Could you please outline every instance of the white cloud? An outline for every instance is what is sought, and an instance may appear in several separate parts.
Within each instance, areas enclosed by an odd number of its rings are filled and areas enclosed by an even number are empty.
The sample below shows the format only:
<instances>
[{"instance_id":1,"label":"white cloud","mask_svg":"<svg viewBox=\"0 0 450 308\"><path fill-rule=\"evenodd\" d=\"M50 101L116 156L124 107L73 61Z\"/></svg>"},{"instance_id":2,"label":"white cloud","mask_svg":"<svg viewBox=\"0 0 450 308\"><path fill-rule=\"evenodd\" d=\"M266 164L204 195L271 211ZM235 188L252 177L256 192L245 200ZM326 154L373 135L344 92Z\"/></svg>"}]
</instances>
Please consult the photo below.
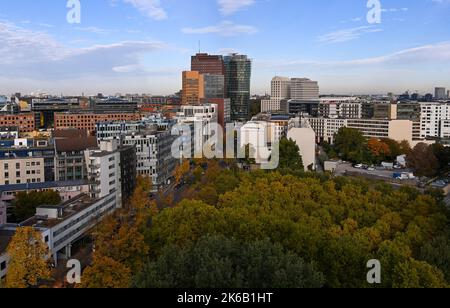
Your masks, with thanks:
<instances>
[{"instance_id":1,"label":"white cloud","mask_svg":"<svg viewBox=\"0 0 450 308\"><path fill-rule=\"evenodd\" d=\"M86 48L65 48L50 36L42 32L37 32L21 28L9 23L0 23L0 35L2 42L0 49L0 68L3 77L21 78L25 76L32 79L58 80L62 79L81 78L85 76L109 76L113 74L137 72L142 65L140 60L143 55L163 49L167 47L164 43L151 41L126 41L114 44L104 45L97 45Z\"/></svg>"},{"instance_id":2,"label":"white cloud","mask_svg":"<svg viewBox=\"0 0 450 308\"><path fill-rule=\"evenodd\" d=\"M318 37L318 42L329 43L341 43L351 41L359 38L363 35L369 33L381 32L383 30L374 26L362 26L358 27L338 30Z\"/></svg>"},{"instance_id":3,"label":"white cloud","mask_svg":"<svg viewBox=\"0 0 450 308\"><path fill-rule=\"evenodd\" d=\"M229 37L234 36L241 34L253 34L259 32L255 27L247 25L239 25L229 21L224 21L218 25L199 28L182 28L182 32L186 34L217 34L221 36Z\"/></svg>"},{"instance_id":4,"label":"white cloud","mask_svg":"<svg viewBox=\"0 0 450 308\"><path fill-rule=\"evenodd\" d=\"M229 15L234 13L246 7L253 5L255 2L255 0L217 0L219 7L220 12L224 15Z\"/></svg>"},{"instance_id":5,"label":"white cloud","mask_svg":"<svg viewBox=\"0 0 450 308\"><path fill-rule=\"evenodd\" d=\"M122 0L126 3L128 3L132 5L139 10L142 14L155 20L164 20L168 18L166 11L162 8L160 0Z\"/></svg>"},{"instance_id":6,"label":"white cloud","mask_svg":"<svg viewBox=\"0 0 450 308\"><path fill-rule=\"evenodd\" d=\"M337 61L301 60L284 60L264 61L260 63L263 67L272 69L275 68L286 69L298 67L331 68L331 69L344 68L362 68L375 67L379 68L383 66L394 67L398 67L403 66L410 67L412 62L415 65L423 65L434 64L438 65L450 63L450 42L441 42L441 43L426 45L403 50L382 56L375 57L349 60Z\"/></svg>"}]
</instances>

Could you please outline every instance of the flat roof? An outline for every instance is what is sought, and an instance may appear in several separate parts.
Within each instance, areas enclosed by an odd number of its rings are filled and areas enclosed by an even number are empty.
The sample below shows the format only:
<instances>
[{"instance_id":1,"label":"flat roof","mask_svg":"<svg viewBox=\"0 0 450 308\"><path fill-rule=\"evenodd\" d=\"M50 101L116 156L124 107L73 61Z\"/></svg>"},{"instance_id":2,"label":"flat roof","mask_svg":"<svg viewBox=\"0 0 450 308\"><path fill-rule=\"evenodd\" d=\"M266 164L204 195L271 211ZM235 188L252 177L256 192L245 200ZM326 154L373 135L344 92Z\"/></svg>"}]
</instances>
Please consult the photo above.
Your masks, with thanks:
<instances>
[{"instance_id":1,"label":"flat roof","mask_svg":"<svg viewBox=\"0 0 450 308\"><path fill-rule=\"evenodd\" d=\"M55 219L35 216L21 223L20 226L32 226L36 228L51 228L70 218L72 216L88 208L93 204L103 199L92 199L89 195L85 194L80 194L79 196L59 205L54 206L46 205L37 208L50 209L62 209L62 216Z\"/></svg>"},{"instance_id":2,"label":"flat roof","mask_svg":"<svg viewBox=\"0 0 450 308\"><path fill-rule=\"evenodd\" d=\"M75 186L79 186L88 185L88 182L83 180L79 180L81 181L73 181L53 182L31 183L18 184L2 185L0 187L0 193L5 192L14 191L37 190L44 189L57 188Z\"/></svg>"}]
</instances>

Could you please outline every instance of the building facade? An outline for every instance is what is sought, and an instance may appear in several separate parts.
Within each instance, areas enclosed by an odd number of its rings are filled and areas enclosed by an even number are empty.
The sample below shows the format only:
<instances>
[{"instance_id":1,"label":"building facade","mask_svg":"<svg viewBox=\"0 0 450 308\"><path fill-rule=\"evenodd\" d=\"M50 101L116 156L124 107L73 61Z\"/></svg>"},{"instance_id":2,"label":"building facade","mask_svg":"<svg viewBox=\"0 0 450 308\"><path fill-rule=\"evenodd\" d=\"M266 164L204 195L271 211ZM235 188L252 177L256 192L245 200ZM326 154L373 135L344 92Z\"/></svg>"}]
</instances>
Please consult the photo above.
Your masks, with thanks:
<instances>
[{"instance_id":1,"label":"building facade","mask_svg":"<svg viewBox=\"0 0 450 308\"><path fill-rule=\"evenodd\" d=\"M0 127L17 127L21 133L29 133L35 131L36 127L35 122L35 114L33 113L23 113L21 114L0 114Z\"/></svg>"},{"instance_id":2,"label":"building facade","mask_svg":"<svg viewBox=\"0 0 450 308\"><path fill-rule=\"evenodd\" d=\"M197 71L184 71L182 74L182 104L184 105L195 104L199 104L200 99L204 98L205 93L205 89L204 87L205 83L203 74L201 74Z\"/></svg>"},{"instance_id":3,"label":"building facade","mask_svg":"<svg viewBox=\"0 0 450 308\"><path fill-rule=\"evenodd\" d=\"M55 113L55 130L71 129L71 128L87 130L90 134L94 133L96 128L96 124L100 122L117 121L135 121L140 120L141 117L139 113L128 113L124 112L110 113L100 113L85 112L81 113Z\"/></svg>"},{"instance_id":4,"label":"building facade","mask_svg":"<svg viewBox=\"0 0 450 308\"><path fill-rule=\"evenodd\" d=\"M290 87L291 91L290 98L294 100L301 101L319 101L319 87L318 82L305 78L292 78L291 80Z\"/></svg>"},{"instance_id":5,"label":"building facade","mask_svg":"<svg viewBox=\"0 0 450 308\"><path fill-rule=\"evenodd\" d=\"M41 183L45 181L44 162L44 158L40 157L31 157L29 158L14 158L0 159L0 185L5 185L29 183Z\"/></svg>"},{"instance_id":6,"label":"building facade","mask_svg":"<svg viewBox=\"0 0 450 308\"><path fill-rule=\"evenodd\" d=\"M224 61L226 69L226 97L230 99L231 105L231 121L246 121L249 116L250 94L250 90L252 66L252 62L247 56L243 55L232 54L224 58Z\"/></svg>"},{"instance_id":7,"label":"building facade","mask_svg":"<svg viewBox=\"0 0 450 308\"><path fill-rule=\"evenodd\" d=\"M202 74L222 75L223 77L225 74L225 67L222 55L209 55L205 53L199 53L194 56L192 56L191 61L191 71L196 71Z\"/></svg>"}]
</instances>

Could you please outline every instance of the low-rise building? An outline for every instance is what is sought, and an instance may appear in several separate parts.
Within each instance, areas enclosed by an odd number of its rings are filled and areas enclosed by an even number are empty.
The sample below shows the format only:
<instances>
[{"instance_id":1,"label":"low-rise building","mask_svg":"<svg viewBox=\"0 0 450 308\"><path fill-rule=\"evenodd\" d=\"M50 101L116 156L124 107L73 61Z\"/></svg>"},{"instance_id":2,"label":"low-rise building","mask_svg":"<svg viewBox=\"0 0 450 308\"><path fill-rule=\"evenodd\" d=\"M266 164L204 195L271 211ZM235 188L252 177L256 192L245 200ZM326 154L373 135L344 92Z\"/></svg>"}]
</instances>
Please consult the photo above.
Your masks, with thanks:
<instances>
[{"instance_id":1,"label":"low-rise building","mask_svg":"<svg viewBox=\"0 0 450 308\"><path fill-rule=\"evenodd\" d=\"M44 182L36 183L16 184L4 185L0 186L0 212L4 213L3 221L0 217L0 225L7 222L7 213L12 211L12 204L18 193L35 191L39 192L44 191L54 191L58 193L62 201L65 202L70 200L83 193L89 193L89 184L85 181L70 181L68 182Z\"/></svg>"}]
</instances>

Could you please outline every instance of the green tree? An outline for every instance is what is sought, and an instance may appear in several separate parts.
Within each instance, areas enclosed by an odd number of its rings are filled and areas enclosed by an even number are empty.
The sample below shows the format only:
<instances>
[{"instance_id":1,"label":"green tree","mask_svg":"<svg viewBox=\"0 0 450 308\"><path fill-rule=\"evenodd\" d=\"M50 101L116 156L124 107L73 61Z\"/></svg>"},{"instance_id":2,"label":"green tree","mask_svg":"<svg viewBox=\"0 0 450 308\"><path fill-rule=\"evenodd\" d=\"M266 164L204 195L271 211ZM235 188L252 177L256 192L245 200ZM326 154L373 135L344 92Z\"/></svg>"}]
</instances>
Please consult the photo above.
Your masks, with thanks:
<instances>
[{"instance_id":1,"label":"green tree","mask_svg":"<svg viewBox=\"0 0 450 308\"><path fill-rule=\"evenodd\" d=\"M367 159L370 154L367 149L367 140L359 130L350 128L342 127L338 132L335 137L334 147L341 157L345 160L356 162L362 162Z\"/></svg>"},{"instance_id":2,"label":"green tree","mask_svg":"<svg viewBox=\"0 0 450 308\"><path fill-rule=\"evenodd\" d=\"M181 249L175 246L166 247L156 261L149 263L141 274L137 278L135 283L136 287L179 288L302 288L317 288L322 286L324 281L323 275L316 271L312 265L305 262L298 256L293 253L284 251L280 245L274 245L268 240L246 243L220 236L205 236L194 244Z\"/></svg>"},{"instance_id":3,"label":"green tree","mask_svg":"<svg viewBox=\"0 0 450 308\"><path fill-rule=\"evenodd\" d=\"M300 150L296 142L291 139L282 138L279 145L280 156L279 167L281 169L288 169L296 171L304 171L304 167L302 158L300 154Z\"/></svg>"},{"instance_id":4,"label":"green tree","mask_svg":"<svg viewBox=\"0 0 450 308\"><path fill-rule=\"evenodd\" d=\"M58 193L54 191L44 191L40 192L34 191L29 192L19 192L16 197L12 203L12 207L13 221L17 222L21 222L35 215L37 206L45 205L57 205L61 203L61 199Z\"/></svg>"}]
</instances>

